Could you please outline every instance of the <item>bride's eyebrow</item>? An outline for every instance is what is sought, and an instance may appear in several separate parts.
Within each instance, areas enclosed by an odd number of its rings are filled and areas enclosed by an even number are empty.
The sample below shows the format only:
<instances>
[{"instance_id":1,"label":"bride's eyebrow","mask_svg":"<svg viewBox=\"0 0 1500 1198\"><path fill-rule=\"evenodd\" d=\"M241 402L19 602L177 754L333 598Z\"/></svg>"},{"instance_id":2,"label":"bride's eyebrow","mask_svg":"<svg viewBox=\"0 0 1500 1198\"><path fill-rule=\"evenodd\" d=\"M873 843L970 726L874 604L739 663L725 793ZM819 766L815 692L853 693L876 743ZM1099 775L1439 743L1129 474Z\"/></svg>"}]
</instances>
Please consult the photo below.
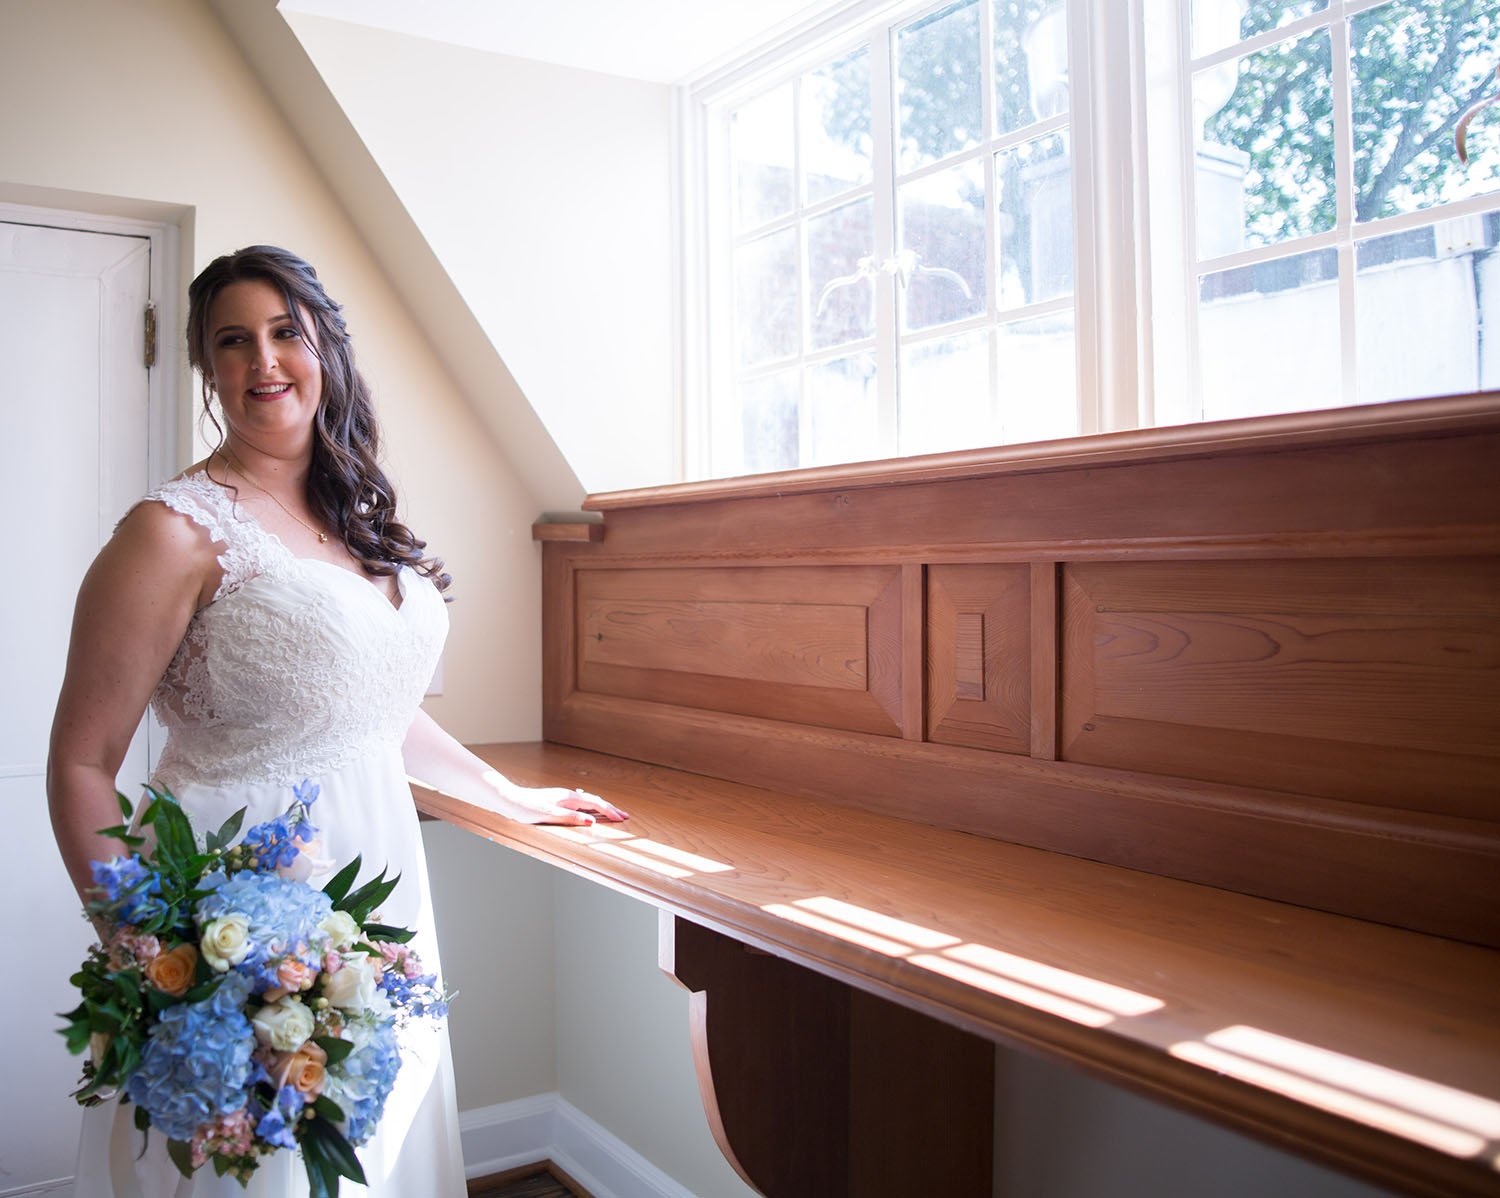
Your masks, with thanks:
<instances>
[{"instance_id":1,"label":"bride's eyebrow","mask_svg":"<svg viewBox=\"0 0 1500 1198\"><path fill-rule=\"evenodd\" d=\"M216 329L212 336L216 337L228 331L248 332L247 326L239 325L226 325ZM291 316L287 313L282 313L268 318L267 324L293 323Z\"/></svg>"}]
</instances>

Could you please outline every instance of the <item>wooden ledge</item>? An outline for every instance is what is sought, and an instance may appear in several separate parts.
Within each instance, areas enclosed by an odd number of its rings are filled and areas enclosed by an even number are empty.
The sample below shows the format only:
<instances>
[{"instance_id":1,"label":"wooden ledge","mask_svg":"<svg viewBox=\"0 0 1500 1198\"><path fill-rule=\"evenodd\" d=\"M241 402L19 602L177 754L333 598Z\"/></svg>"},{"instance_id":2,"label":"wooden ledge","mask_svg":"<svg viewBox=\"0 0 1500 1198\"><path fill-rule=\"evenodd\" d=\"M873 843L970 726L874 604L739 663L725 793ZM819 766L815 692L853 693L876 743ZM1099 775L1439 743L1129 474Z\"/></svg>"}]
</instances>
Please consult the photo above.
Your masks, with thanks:
<instances>
[{"instance_id":1,"label":"wooden ledge","mask_svg":"<svg viewBox=\"0 0 1500 1198\"><path fill-rule=\"evenodd\" d=\"M477 752L515 782L588 788L631 812L629 823L585 829L528 827L430 790L415 788L420 810L840 980L999 1042L1026 1046L1396 1190L1420 1195L1500 1194L1500 952L705 777L552 744L478 745Z\"/></svg>"}]
</instances>

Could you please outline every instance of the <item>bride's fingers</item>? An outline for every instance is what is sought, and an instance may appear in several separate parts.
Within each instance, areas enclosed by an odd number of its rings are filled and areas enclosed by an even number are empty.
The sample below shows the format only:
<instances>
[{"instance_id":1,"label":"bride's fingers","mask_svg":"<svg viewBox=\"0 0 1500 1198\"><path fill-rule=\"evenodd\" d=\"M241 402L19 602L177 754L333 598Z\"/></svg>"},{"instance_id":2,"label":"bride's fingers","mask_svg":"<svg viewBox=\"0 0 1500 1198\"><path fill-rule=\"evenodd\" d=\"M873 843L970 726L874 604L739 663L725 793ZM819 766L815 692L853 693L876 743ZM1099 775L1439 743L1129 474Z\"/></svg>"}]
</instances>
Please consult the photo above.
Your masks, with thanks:
<instances>
[{"instance_id":1,"label":"bride's fingers","mask_svg":"<svg viewBox=\"0 0 1500 1198\"><path fill-rule=\"evenodd\" d=\"M585 791L575 790L570 796L560 801L559 805L577 811L586 811L615 822L621 821L629 818L628 813L597 796Z\"/></svg>"}]
</instances>

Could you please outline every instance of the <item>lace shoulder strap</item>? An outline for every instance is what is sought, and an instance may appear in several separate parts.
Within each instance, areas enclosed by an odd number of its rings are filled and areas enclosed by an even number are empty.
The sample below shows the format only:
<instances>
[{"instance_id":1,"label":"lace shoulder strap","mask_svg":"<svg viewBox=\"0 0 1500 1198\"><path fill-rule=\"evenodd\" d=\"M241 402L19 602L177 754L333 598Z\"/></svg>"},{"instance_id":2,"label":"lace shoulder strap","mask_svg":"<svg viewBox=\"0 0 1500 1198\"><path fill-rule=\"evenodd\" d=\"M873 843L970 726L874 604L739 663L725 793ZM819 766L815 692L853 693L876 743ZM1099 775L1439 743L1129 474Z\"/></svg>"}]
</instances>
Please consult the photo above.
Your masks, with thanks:
<instances>
[{"instance_id":1,"label":"lace shoulder strap","mask_svg":"<svg viewBox=\"0 0 1500 1198\"><path fill-rule=\"evenodd\" d=\"M224 546L217 559L224 574L214 596L215 600L241 587L252 578L265 573L278 558L276 551L279 545L253 518L238 510L231 494L200 471L168 481L145 496L141 502L157 502L188 518L207 531L214 542Z\"/></svg>"}]
</instances>

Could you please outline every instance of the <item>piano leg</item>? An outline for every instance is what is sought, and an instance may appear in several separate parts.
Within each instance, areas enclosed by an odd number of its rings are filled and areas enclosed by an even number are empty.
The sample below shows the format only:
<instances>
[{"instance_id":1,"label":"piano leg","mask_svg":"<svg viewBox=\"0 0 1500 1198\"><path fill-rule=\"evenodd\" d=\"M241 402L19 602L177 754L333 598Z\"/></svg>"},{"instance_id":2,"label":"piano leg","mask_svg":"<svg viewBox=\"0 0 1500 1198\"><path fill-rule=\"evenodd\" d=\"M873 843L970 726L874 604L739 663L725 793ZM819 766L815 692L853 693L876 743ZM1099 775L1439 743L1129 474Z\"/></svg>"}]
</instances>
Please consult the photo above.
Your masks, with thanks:
<instances>
[{"instance_id":1,"label":"piano leg","mask_svg":"<svg viewBox=\"0 0 1500 1198\"><path fill-rule=\"evenodd\" d=\"M991 1194L995 1049L992 1043L662 911L660 941L662 969L690 991L693 1049L702 1098L717 1144L742 1177L768 1198L911 1198L924 1194L984 1198Z\"/></svg>"}]
</instances>

